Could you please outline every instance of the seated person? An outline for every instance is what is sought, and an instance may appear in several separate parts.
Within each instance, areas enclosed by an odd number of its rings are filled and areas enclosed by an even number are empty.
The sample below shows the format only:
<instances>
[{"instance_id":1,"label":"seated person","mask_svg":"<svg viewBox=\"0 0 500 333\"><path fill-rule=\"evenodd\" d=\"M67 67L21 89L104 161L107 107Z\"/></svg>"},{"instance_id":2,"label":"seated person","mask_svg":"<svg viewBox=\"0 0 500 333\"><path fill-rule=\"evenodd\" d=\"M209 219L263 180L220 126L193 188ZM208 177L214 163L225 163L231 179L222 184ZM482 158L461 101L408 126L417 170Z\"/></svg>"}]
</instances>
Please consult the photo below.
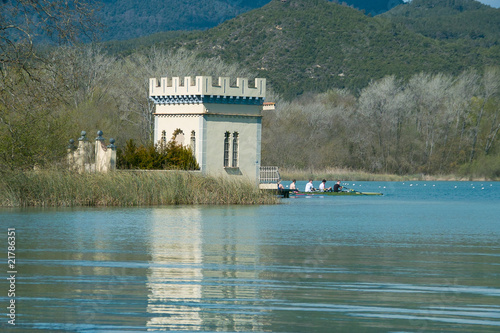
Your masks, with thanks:
<instances>
[{"instance_id":1,"label":"seated person","mask_svg":"<svg viewBox=\"0 0 500 333\"><path fill-rule=\"evenodd\" d=\"M305 192L312 192L316 190L313 186L313 182L312 179L309 179L309 182L306 184L305 188Z\"/></svg>"},{"instance_id":2,"label":"seated person","mask_svg":"<svg viewBox=\"0 0 500 333\"><path fill-rule=\"evenodd\" d=\"M326 180L324 179L323 179L321 184L319 186L319 190L322 192L330 192L332 191L332 187L325 188L326 184Z\"/></svg>"},{"instance_id":3,"label":"seated person","mask_svg":"<svg viewBox=\"0 0 500 333\"><path fill-rule=\"evenodd\" d=\"M338 182L334 185L333 190L335 192L341 192L343 187L340 185L340 181L336 181Z\"/></svg>"}]
</instances>

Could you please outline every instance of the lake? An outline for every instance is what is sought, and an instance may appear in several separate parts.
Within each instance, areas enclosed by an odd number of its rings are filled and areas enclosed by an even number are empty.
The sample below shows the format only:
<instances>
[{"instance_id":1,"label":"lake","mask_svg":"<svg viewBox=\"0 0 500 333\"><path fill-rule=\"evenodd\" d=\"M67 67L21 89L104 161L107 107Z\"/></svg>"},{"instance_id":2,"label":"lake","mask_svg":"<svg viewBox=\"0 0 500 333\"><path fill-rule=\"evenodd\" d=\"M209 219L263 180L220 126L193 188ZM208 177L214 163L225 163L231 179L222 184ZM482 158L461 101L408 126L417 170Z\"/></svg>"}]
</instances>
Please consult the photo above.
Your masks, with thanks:
<instances>
[{"instance_id":1,"label":"lake","mask_svg":"<svg viewBox=\"0 0 500 333\"><path fill-rule=\"evenodd\" d=\"M361 191L384 192L384 196L320 196L283 199L281 205L263 206L195 206L114 208L0 209L0 225L4 234L4 265L2 277L15 275L15 282L2 278L0 284L0 301L5 314L0 323L0 329L21 332L45 331L53 332L225 331L296 332L500 332L500 182L414 182L348 182L344 186ZM15 266L7 267L8 228L15 228ZM9 321L9 303L15 301L15 328ZM15 296L7 296L14 285ZM306 182L297 182L302 189Z\"/></svg>"}]
</instances>

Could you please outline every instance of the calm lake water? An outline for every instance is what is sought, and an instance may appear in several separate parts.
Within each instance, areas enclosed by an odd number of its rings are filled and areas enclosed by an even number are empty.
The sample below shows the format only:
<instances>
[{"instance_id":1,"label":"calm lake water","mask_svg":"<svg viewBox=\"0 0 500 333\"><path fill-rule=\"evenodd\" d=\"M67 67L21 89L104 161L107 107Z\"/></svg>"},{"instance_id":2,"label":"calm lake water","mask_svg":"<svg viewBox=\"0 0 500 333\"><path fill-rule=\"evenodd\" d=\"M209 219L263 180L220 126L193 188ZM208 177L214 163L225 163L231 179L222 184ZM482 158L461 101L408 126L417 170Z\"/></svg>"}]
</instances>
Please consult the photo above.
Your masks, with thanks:
<instances>
[{"instance_id":1,"label":"calm lake water","mask_svg":"<svg viewBox=\"0 0 500 333\"><path fill-rule=\"evenodd\" d=\"M144 208L0 209L0 224L4 237L4 260L2 276L7 276L7 228L15 228L16 236L15 328L7 322L9 281L3 277L0 282L0 302L4 314L0 324L1 331L30 332L36 331L59 332L228 331L291 332L500 332L500 182L354 182L346 186L358 190L383 192L384 196L348 197L307 197L283 199L283 204L271 206L189 206Z\"/></svg>"}]
</instances>

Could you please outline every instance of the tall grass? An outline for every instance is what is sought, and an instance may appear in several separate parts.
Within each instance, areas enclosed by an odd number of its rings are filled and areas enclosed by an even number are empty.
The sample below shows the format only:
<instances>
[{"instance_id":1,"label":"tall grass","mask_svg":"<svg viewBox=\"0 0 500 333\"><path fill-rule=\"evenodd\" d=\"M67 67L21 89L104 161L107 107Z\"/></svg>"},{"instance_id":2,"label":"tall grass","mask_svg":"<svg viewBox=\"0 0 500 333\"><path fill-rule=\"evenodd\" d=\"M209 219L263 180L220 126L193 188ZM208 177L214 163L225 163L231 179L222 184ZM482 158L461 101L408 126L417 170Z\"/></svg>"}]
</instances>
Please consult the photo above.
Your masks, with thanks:
<instances>
[{"instance_id":1,"label":"tall grass","mask_svg":"<svg viewBox=\"0 0 500 333\"><path fill-rule=\"evenodd\" d=\"M270 194L261 191L252 183L239 180L234 180L222 177L218 178L183 172L115 172L104 174L77 174L64 171L39 171L35 172L17 172L3 176L0 180L0 206L9 207L17 207L36 206L40 207L61 206L135 206L158 205L197 204L276 204L279 200Z\"/></svg>"},{"instance_id":2,"label":"tall grass","mask_svg":"<svg viewBox=\"0 0 500 333\"><path fill-rule=\"evenodd\" d=\"M317 170L289 169L280 169L280 174L283 180L293 180L291 179L304 180L311 179L316 180L325 179L333 181L334 180L357 181L416 181L420 180L449 181L475 180L479 181L486 180L500 180L499 178L490 177L486 177L481 174L474 174L470 176L465 176L465 171L462 175L452 174L437 174L433 175L415 174L406 175L384 174L368 173L368 172L345 169L338 168L322 169Z\"/></svg>"},{"instance_id":3,"label":"tall grass","mask_svg":"<svg viewBox=\"0 0 500 333\"><path fill-rule=\"evenodd\" d=\"M312 170L290 169L280 169L280 174L283 179L288 180L296 179L299 180L303 180L312 179L317 180L321 179L336 180L363 181L397 181L418 180L422 180L423 175L406 175L382 174L368 173L368 172L345 169L337 168L330 168L328 169Z\"/></svg>"}]
</instances>

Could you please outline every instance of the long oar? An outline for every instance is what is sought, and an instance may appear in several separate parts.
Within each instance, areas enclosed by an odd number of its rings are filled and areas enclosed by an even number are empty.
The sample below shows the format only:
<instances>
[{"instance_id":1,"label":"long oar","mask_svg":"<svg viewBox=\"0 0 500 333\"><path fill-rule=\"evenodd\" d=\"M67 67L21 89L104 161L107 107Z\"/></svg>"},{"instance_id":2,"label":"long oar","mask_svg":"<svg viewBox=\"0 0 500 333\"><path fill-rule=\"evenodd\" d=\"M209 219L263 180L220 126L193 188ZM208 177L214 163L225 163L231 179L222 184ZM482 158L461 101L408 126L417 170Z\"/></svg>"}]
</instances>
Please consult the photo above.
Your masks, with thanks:
<instances>
[{"instance_id":1,"label":"long oar","mask_svg":"<svg viewBox=\"0 0 500 333\"><path fill-rule=\"evenodd\" d=\"M344 188L351 192L353 192L357 193L361 195L383 195L383 193L373 192L363 192L348 188L343 186L343 190Z\"/></svg>"},{"instance_id":2,"label":"long oar","mask_svg":"<svg viewBox=\"0 0 500 333\"><path fill-rule=\"evenodd\" d=\"M345 189L349 191L350 192L363 193L361 192L350 188L344 187L346 186L342 186L342 190Z\"/></svg>"}]
</instances>

